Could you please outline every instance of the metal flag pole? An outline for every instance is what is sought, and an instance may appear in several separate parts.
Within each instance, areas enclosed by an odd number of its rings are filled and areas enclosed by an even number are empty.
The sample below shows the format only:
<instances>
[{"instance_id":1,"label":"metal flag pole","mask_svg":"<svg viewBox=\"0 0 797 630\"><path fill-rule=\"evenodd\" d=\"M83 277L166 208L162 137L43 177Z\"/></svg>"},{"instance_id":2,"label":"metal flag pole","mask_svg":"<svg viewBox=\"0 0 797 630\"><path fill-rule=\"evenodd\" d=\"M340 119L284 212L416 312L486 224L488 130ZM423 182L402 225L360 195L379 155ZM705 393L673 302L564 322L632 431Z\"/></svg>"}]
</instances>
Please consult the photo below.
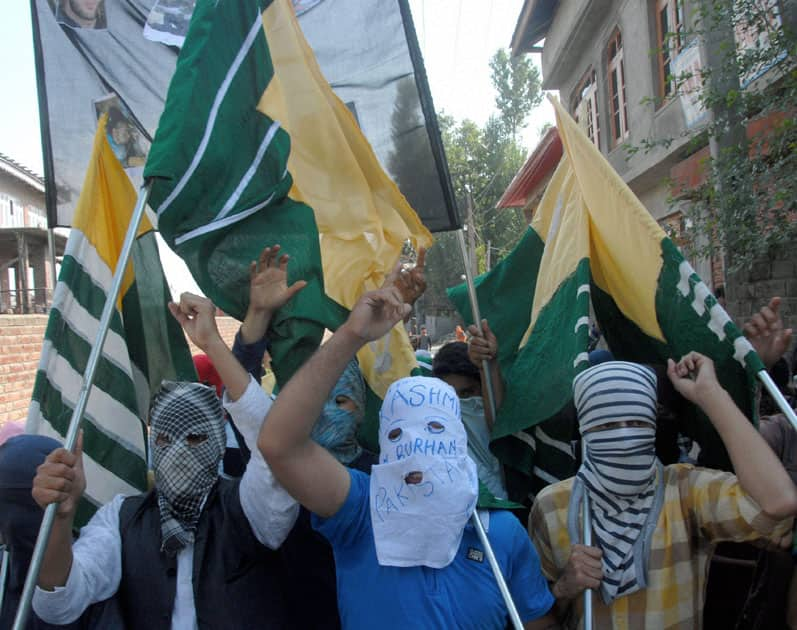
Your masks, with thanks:
<instances>
[{"instance_id":1,"label":"metal flag pole","mask_svg":"<svg viewBox=\"0 0 797 630\"><path fill-rule=\"evenodd\" d=\"M583 546L592 547L592 532L590 506L590 501L587 489L584 488L582 503L582 532ZM592 630L593 626L593 607L592 590L588 588L583 591L583 626L584 630ZM586 443L582 438L582 464L586 460L587 452Z\"/></svg>"},{"instance_id":2,"label":"metal flag pole","mask_svg":"<svg viewBox=\"0 0 797 630\"><path fill-rule=\"evenodd\" d=\"M797 431L797 415L788 403L777 386L772 380L770 376L766 370L762 370L757 373L759 379L775 401L780 409L792 424L793 428Z\"/></svg>"},{"instance_id":3,"label":"metal flag pole","mask_svg":"<svg viewBox=\"0 0 797 630\"><path fill-rule=\"evenodd\" d=\"M500 591L506 605L511 620L515 630L522 630L523 626L510 592L478 514L478 510L475 510L471 518L472 523L483 546ZM473 317L478 329L481 329L481 318L468 253L462 228L457 233L460 248L464 263L468 293ZM482 371L484 375L487 392L487 401L493 420L496 416L496 406L493 383L488 361L482 360Z\"/></svg>"},{"instance_id":4,"label":"metal flag pole","mask_svg":"<svg viewBox=\"0 0 797 630\"><path fill-rule=\"evenodd\" d=\"M119 256L113 278L99 322L99 328L88 358L79 395L65 438L64 449L74 450L83 414L85 410L95 373L120 291L124 274L149 195L151 184L147 182L139 191L138 197ZM55 502L47 506L42 521L13 626L13 630L21 630L25 628L30 609L33 594L58 507Z\"/></svg>"},{"instance_id":5,"label":"metal flag pole","mask_svg":"<svg viewBox=\"0 0 797 630\"><path fill-rule=\"evenodd\" d=\"M10 553L6 545L0 545L0 616L2 615L3 603L5 597L10 561Z\"/></svg>"}]
</instances>

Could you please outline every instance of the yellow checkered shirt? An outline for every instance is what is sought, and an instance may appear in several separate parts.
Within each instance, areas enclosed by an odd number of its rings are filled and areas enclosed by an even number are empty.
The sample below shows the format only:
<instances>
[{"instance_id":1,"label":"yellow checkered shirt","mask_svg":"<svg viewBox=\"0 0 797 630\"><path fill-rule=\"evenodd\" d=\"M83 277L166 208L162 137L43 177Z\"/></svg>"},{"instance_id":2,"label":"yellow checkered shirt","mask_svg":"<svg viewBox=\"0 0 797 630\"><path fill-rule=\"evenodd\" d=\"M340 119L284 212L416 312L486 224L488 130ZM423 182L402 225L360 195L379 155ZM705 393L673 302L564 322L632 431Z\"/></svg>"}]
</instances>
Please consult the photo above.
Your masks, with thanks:
<instances>
[{"instance_id":1,"label":"yellow checkered shirt","mask_svg":"<svg viewBox=\"0 0 797 630\"><path fill-rule=\"evenodd\" d=\"M594 627L620 630L680 628L689 630L701 628L709 562L716 543L727 541L744 542L762 538L779 539L792 528L792 519L777 521L769 518L741 488L733 474L681 464L664 466L664 502L652 540L647 576L647 588L618 599L610 606L604 605L597 593L593 595ZM559 577L569 558L571 544L567 529L568 506L573 478L546 487L538 494L529 519L529 532L540 556L543 574L552 583ZM579 597L572 603L565 626L570 628L581 627L583 598Z\"/></svg>"}]
</instances>

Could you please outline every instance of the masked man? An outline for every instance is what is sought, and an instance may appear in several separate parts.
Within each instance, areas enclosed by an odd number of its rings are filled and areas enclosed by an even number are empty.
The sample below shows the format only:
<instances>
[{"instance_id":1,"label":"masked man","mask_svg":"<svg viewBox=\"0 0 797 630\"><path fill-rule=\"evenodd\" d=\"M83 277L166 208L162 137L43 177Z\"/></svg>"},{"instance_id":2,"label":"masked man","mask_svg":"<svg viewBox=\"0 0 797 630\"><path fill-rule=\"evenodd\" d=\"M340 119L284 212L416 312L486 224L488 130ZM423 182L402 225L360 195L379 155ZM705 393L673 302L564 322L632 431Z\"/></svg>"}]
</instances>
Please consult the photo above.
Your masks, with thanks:
<instances>
[{"instance_id":1,"label":"masked man","mask_svg":"<svg viewBox=\"0 0 797 630\"><path fill-rule=\"evenodd\" d=\"M36 613L49 623L69 623L88 605L117 593L126 625L132 628L202 628L289 627L277 550L296 520L298 505L275 480L255 445L256 436L272 401L235 359L221 338L215 324L215 308L209 300L184 293L179 305L170 305L173 313L194 343L211 358L226 387L224 404L253 453L241 480L219 479L218 468L224 451L223 408L213 388L196 383L165 383L153 400L150 411L150 436L156 487L148 494L125 498L121 494L98 510L73 546L70 534L76 506L85 487L81 441L74 454L61 448L53 452L39 469L33 485L33 497L43 507L54 501L60 503L33 602Z\"/></svg>"},{"instance_id":2,"label":"masked man","mask_svg":"<svg viewBox=\"0 0 797 630\"><path fill-rule=\"evenodd\" d=\"M481 371L469 356L469 345L463 342L455 341L442 346L433 359L433 374L454 388L460 400L460 413L467 433L469 454L476 464L479 478L494 496L503 499L508 499L501 464L489 448L493 422L488 411L482 386ZM501 387L501 382L497 381L493 384ZM478 342L483 339L474 337Z\"/></svg>"},{"instance_id":3,"label":"masked man","mask_svg":"<svg viewBox=\"0 0 797 630\"><path fill-rule=\"evenodd\" d=\"M371 477L346 467L311 439L312 428L332 387L357 351L369 341L379 339L410 311L390 276L382 288L365 294L354 307L347 321L289 381L275 402L257 443L281 484L313 514L316 528L329 539L335 553L341 621L345 628L433 628L450 627L505 628L508 614L475 531L467 524L476 504L477 490L476 466L467 454L467 439L460 417L459 399L453 389L438 379L419 377L399 380L390 387L380 412L380 464L373 467ZM537 556L525 533L510 513L485 512L489 538L526 628L548 627L554 621L547 613L553 600L540 573Z\"/></svg>"},{"instance_id":4,"label":"masked man","mask_svg":"<svg viewBox=\"0 0 797 630\"><path fill-rule=\"evenodd\" d=\"M771 449L717 381L711 360L693 352L676 364L670 359L667 373L677 391L704 411L722 439L738 475L680 464L663 467L655 456L656 410L656 377L650 369L633 363L610 361L590 368L575 377L573 388L580 429L586 448L586 457L576 477L548 486L537 496L530 518L530 534L540 552L543 571L551 583L559 616L574 628L582 616L582 594L585 588L595 589L594 612L596 628L701 628L708 563L717 542L791 539L792 516L797 512L797 490ZM580 517L583 499L588 496L595 547L582 546Z\"/></svg>"}]
</instances>

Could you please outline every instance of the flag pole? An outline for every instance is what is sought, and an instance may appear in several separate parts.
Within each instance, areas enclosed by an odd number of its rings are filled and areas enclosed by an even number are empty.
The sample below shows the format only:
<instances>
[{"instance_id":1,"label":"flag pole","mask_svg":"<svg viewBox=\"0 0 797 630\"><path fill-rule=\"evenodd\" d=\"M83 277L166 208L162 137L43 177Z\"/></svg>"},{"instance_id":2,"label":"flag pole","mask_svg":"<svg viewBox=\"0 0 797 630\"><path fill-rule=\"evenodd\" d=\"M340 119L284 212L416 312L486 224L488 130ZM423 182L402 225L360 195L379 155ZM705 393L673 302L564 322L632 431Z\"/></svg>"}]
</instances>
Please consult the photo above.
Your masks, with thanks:
<instances>
[{"instance_id":1,"label":"flag pole","mask_svg":"<svg viewBox=\"0 0 797 630\"><path fill-rule=\"evenodd\" d=\"M782 412L791 423L793 428L797 431L797 415L788 403L783 395L766 370L762 370L757 373L759 379L775 401Z\"/></svg>"},{"instance_id":2,"label":"flag pole","mask_svg":"<svg viewBox=\"0 0 797 630\"><path fill-rule=\"evenodd\" d=\"M2 615L3 603L7 585L8 573L10 561L10 553L6 545L0 545L0 616Z\"/></svg>"},{"instance_id":3,"label":"flag pole","mask_svg":"<svg viewBox=\"0 0 797 630\"><path fill-rule=\"evenodd\" d=\"M590 506L590 500L586 486L582 496L582 534L583 544L588 547L592 546L592 532ZM592 590L588 588L583 591L583 626L584 630L592 630L593 626L593 609ZM582 438L582 466L587 456L587 450L586 443Z\"/></svg>"},{"instance_id":4,"label":"flag pole","mask_svg":"<svg viewBox=\"0 0 797 630\"><path fill-rule=\"evenodd\" d=\"M151 183L147 182L139 191L138 197L119 256L113 278L99 322L99 327L86 364L81 387L65 438L64 448L73 452L75 446L83 414L85 410L96 370L121 288L125 271L150 192ZM52 503L46 508L32 556L12 630L24 630L30 611L31 601L58 507L57 503Z\"/></svg>"},{"instance_id":5,"label":"flag pole","mask_svg":"<svg viewBox=\"0 0 797 630\"><path fill-rule=\"evenodd\" d=\"M513 600L490 543L478 514L478 510L474 510L471 519L480 541L483 546L500 591L506 605L511 620L515 630L522 630L523 626ZM457 234L461 253L463 258L466 276L466 281L472 314L477 327L481 331L481 319L469 257L464 238L463 229L458 229ZM487 391L487 402L494 421L496 417L496 406L493 383L488 361L482 360L482 370Z\"/></svg>"}]
</instances>

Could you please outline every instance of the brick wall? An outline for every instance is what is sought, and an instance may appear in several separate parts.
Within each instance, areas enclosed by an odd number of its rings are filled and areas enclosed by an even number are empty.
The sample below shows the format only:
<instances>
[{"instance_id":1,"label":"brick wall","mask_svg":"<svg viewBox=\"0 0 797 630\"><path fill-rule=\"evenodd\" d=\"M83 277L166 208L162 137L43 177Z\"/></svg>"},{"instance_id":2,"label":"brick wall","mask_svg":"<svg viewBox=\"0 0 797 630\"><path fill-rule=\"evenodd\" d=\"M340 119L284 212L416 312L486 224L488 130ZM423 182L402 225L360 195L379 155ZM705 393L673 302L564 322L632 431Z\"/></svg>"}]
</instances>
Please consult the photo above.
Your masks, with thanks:
<instances>
[{"instance_id":1,"label":"brick wall","mask_svg":"<svg viewBox=\"0 0 797 630\"><path fill-rule=\"evenodd\" d=\"M42 344L43 337L47 321L47 315L0 315L0 426L8 421L22 420L26 418Z\"/></svg>"},{"instance_id":2,"label":"brick wall","mask_svg":"<svg viewBox=\"0 0 797 630\"><path fill-rule=\"evenodd\" d=\"M22 420L26 418L40 356L42 343L47 321L47 315L0 315L0 426L9 421ZM230 347L240 323L231 317L224 316L216 318L221 335ZM192 355L201 352L194 345L188 342Z\"/></svg>"}]
</instances>

